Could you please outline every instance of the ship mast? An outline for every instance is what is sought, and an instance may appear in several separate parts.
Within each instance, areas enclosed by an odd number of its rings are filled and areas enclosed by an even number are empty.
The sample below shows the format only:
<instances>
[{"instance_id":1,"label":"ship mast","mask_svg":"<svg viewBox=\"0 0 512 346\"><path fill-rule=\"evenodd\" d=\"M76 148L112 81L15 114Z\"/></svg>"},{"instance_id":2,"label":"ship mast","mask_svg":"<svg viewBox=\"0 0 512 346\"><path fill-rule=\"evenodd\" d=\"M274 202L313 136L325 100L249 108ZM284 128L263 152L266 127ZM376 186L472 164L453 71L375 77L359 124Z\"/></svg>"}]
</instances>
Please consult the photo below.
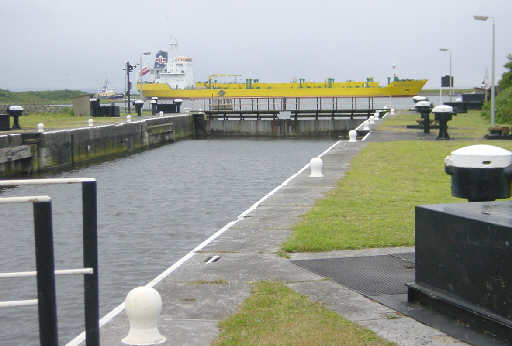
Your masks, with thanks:
<instances>
[{"instance_id":1,"label":"ship mast","mask_svg":"<svg viewBox=\"0 0 512 346\"><path fill-rule=\"evenodd\" d=\"M177 51L178 44L175 38L171 36L169 44L169 51L168 56L167 67L166 72L171 73L175 73L175 63Z\"/></svg>"}]
</instances>

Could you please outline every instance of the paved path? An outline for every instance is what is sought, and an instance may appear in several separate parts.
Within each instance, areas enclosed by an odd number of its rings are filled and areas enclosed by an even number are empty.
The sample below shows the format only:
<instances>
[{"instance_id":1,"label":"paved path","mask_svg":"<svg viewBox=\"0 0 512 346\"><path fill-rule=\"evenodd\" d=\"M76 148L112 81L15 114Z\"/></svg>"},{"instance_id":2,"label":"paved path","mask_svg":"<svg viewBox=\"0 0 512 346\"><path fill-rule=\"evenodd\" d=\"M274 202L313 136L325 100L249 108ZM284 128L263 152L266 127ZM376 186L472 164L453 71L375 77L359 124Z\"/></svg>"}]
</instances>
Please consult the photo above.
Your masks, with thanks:
<instances>
[{"instance_id":1,"label":"paved path","mask_svg":"<svg viewBox=\"0 0 512 346\"><path fill-rule=\"evenodd\" d=\"M155 287L161 294L164 303L159 330L168 338L164 345L209 345L219 332L218 322L236 312L239 306L250 294L251 282L263 280L283 281L291 288L313 300L321 302L334 311L347 318L369 328L384 338L402 345L460 345L463 344L439 331L417 322L332 281L298 267L288 260L277 255L281 243L290 236L293 225L320 199L335 186L348 169L351 159L365 146L365 142L349 143L345 141L339 143L323 157L325 178L309 178L309 169L305 170L265 200L255 209L243 216L214 240L199 250L192 253L190 258L161 281ZM101 329L101 345L120 345L129 328L126 314L123 310ZM292 259L304 259L349 256L362 256L404 252L411 252L412 248L395 248L391 249L376 249L315 254L293 254ZM218 261L211 263L204 262L212 256L221 256Z\"/></svg>"}]
</instances>

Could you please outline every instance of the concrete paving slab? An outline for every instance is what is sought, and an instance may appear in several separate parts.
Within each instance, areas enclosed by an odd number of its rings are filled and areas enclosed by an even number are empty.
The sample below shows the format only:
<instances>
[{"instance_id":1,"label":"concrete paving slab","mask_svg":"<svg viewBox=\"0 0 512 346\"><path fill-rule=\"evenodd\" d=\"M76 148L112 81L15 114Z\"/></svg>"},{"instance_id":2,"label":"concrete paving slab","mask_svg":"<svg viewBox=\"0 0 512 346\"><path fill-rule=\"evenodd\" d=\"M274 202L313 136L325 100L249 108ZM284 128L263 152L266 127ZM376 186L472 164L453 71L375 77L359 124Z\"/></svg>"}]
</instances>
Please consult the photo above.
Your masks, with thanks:
<instances>
[{"instance_id":1,"label":"concrete paving slab","mask_svg":"<svg viewBox=\"0 0 512 346\"><path fill-rule=\"evenodd\" d=\"M399 345L406 345L410 346L421 345L443 345L436 343L443 340L447 341L451 344L466 345L466 344L449 337L435 329L417 322L411 318L398 316L400 318L386 318L358 321L358 323L372 330L382 337Z\"/></svg>"},{"instance_id":2,"label":"concrete paving slab","mask_svg":"<svg viewBox=\"0 0 512 346\"><path fill-rule=\"evenodd\" d=\"M270 253L275 253L280 250L280 244L288 238L292 234L292 230L274 229L265 228L261 229L258 229L252 226L242 223L238 228L229 230L224 236L216 240L202 250L204 252L208 252L231 251L249 253L249 252Z\"/></svg>"},{"instance_id":3,"label":"concrete paving slab","mask_svg":"<svg viewBox=\"0 0 512 346\"><path fill-rule=\"evenodd\" d=\"M355 257L359 257L374 256L395 254L406 253L414 252L414 247L395 247L393 248L375 248L371 249L351 250L332 251L328 252L316 253L294 253L290 254L290 260L302 260L321 259L332 258Z\"/></svg>"},{"instance_id":4,"label":"concrete paving slab","mask_svg":"<svg viewBox=\"0 0 512 346\"><path fill-rule=\"evenodd\" d=\"M370 320L383 318L394 311L384 306L372 301L353 291L340 285L333 281L324 279L324 280L305 282L290 283L286 285L297 292L306 296L310 299L321 303L329 309L338 313L349 320L355 321Z\"/></svg>"},{"instance_id":5,"label":"concrete paving slab","mask_svg":"<svg viewBox=\"0 0 512 346\"><path fill-rule=\"evenodd\" d=\"M220 255L220 259L216 262L208 264L204 262L212 255L207 253L200 253L191 258L187 263L176 270L168 280L177 281L189 281L204 280L208 281L219 280L225 280L229 282L242 281L249 282L265 280L278 281L305 281L316 280L321 277L293 264L288 260L280 257L274 254L256 253L227 253Z\"/></svg>"}]
</instances>

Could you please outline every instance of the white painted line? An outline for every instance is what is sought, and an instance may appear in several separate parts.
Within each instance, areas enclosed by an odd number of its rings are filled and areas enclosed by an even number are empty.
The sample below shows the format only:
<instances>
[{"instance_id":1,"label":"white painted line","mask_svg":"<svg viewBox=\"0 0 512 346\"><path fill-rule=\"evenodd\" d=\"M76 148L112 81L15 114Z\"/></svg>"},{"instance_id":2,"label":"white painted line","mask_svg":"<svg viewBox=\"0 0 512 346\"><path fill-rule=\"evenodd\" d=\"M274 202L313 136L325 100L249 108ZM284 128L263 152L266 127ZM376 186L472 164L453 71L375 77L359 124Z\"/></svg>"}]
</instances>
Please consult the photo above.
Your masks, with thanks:
<instances>
[{"instance_id":1,"label":"white painted line","mask_svg":"<svg viewBox=\"0 0 512 346\"><path fill-rule=\"evenodd\" d=\"M371 131L367 133L361 140L361 141L365 141L367 138L371 133Z\"/></svg>"},{"instance_id":2,"label":"white painted line","mask_svg":"<svg viewBox=\"0 0 512 346\"><path fill-rule=\"evenodd\" d=\"M288 178L282 183L267 194L242 213L234 220L230 222L216 232L181 258L170 267L156 277L144 286L148 287L153 287L164 279L186 262L198 252L208 245L233 226L245 218L245 216L256 209L262 203L295 178L305 170L309 168L310 164L309 161L307 164L294 174ZM109 322L124 310L125 306L123 302L101 318L99 323L100 328ZM83 332L66 344L66 346L76 346L85 340L85 332ZM321 153L318 157L321 157L327 153L342 141L339 140Z\"/></svg>"}]
</instances>

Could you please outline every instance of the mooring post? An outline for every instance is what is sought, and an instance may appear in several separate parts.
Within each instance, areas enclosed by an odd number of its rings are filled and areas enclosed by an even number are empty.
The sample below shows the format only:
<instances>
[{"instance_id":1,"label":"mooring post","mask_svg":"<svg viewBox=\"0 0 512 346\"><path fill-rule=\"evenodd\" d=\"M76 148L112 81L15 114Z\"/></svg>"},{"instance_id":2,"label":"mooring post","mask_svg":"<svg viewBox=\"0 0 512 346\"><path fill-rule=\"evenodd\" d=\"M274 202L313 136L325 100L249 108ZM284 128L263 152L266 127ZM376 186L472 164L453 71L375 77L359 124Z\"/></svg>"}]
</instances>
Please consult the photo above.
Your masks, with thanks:
<instances>
[{"instance_id":1,"label":"mooring post","mask_svg":"<svg viewBox=\"0 0 512 346\"><path fill-rule=\"evenodd\" d=\"M51 200L43 202L34 202L33 205L35 250L37 277L38 303L39 329L40 345L54 346L58 346L58 335L56 306L55 283L54 253L53 248L52 219L52 209Z\"/></svg>"},{"instance_id":2,"label":"mooring post","mask_svg":"<svg viewBox=\"0 0 512 346\"><path fill-rule=\"evenodd\" d=\"M99 346L99 309L98 268L97 233L97 189L96 180L90 181L82 182L83 234L83 258L84 268L93 268L93 273L88 275L84 275L84 297L86 344L88 346Z\"/></svg>"}]
</instances>

